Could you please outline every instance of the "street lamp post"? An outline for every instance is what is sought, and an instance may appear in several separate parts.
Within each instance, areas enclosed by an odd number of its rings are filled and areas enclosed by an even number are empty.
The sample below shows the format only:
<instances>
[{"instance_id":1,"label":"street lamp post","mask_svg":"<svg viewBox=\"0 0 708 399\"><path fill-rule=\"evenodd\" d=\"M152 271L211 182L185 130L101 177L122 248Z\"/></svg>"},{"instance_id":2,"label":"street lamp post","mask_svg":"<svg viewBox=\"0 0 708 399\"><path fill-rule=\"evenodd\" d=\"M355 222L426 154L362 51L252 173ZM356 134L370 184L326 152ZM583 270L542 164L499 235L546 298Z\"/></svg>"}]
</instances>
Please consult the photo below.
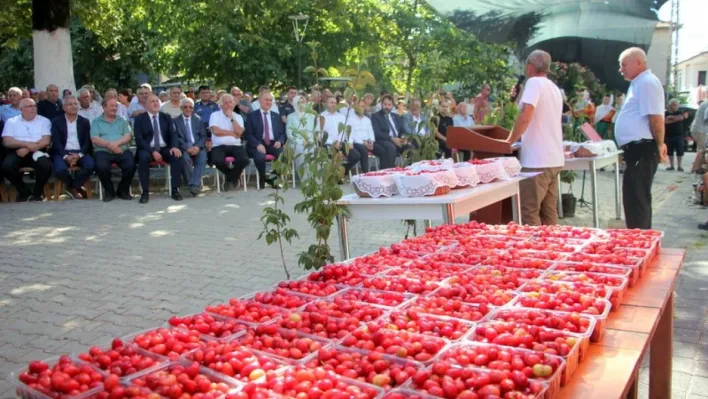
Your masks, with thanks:
<instances>
[{"instance_id":1,"label":"street lamp post","mask_svg":"<svg viewBox=\"0 0 708 399\"><path fill-rule=\"evenodd\" d=\"M297 45L298 74L298 89L302 88L301 87L301 74L302 70L301 65L301 59L300 55L301 49L301 44L304 38L309 20L309 16L300 13L296 15L292 15L288 17L292 22L295 38ZM300 34L300 24L302 24L302 34Z\"/></svg>"}]
</instances>

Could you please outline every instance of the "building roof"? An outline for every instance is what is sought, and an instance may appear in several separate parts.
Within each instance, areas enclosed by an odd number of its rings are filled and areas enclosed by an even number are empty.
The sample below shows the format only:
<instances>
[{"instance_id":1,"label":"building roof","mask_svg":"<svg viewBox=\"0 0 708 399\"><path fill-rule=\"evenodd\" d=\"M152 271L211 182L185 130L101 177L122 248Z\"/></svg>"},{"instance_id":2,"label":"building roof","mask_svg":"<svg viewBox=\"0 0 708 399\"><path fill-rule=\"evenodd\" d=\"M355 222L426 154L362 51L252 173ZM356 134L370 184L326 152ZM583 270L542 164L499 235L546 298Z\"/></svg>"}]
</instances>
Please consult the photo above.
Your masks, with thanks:
<instances>
[{"instance_id":1,"label":"building roof","mask_svg":"<svg viewBox=\"0 0 708 399\"><path fill-rule=\"evenodd\" d=\"M683 60L678 63L680 65L692 60L698 57L708 54L708 46L706 46L697 53Z\"/></svg>"}]
</instances>

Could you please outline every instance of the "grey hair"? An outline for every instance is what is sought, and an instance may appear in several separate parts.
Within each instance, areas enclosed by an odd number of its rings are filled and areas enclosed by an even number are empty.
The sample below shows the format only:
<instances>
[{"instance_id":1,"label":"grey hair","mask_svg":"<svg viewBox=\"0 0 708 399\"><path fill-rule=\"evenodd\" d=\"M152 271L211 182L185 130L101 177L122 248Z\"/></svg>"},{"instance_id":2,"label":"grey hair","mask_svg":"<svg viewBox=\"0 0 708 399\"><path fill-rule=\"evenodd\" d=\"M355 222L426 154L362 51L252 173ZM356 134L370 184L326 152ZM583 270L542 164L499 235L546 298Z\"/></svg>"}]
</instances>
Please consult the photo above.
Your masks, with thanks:
<instances>
[{"instance_id":1,"label":"grey hair","mask_svg":"<svg viewBox=\"0 0 708 399\"><path fill-rule=\"evenodd\" d=\"M179 105L181 109L184 105L189 103L190 104L193 106L194 106L194 102L191 98L187 97L185 97L180 100L180 104Z\"/></svg>"},{"instance_id":2,"label":"grey hair","mask_svg":"<svg viewBox=\"0 0 708 399\"><path fill-rule=\"evenodd\" d=\"M675 104L680 105L680 101L678 99L674 98L672 98L669 102L670 105Z\"/></svg>"},{"instance_id":3,"label":"grey hair","mask_svg":"<svg viewBox=\"0 0 708 399\"><path fill-rule=\"evenodd\" d=\"M90 90L86 87L82 87L78 92L77 94L79 98L83 93L89 93L87 94L91 95Z\"/></svg>"},{"instance_id":4,"label":"grey hair","mask_svg":"<svg viewBox=\"0 0 708 399\"><path fill-rule=\"evenodd\" d=\"M78 98L76 96L72 95L67 95L69 96L64 97L64 103L68 102L66 101L68 100L72 100L72 99L77 101L78 103Z\"/></svg>"},{"instance_id":5,"label":"grey hair","mask_svg":"<svg viewBox=\"0 0 708 399\"><path fill-rule=\"evenodd\" d=\"M529 54L526 60L526 63L534 66L536 71L542 73L546 73L550 72L551 60L550 54L542 50L535 50Z\"/></svg>"},{"instance_id":6,"label":"grey hair","mask_svg":"<svg viewBox=\"0 0 708 399\"><path fill-rule=\"evenodd\" d=\"M647 63L647 56L644 50L638 47L630 47L622 52L619 57L619 62L629 57L636 58L640 63L645 64Z\"/></svg>"},{"instance_id":7,"label":"grey hair","mask_svg":"<svg viewBox=\"0 0 708 399\"><path fill-rule=\"evenodd\" d=\"M229 99L232 101L234 101L233 97L231 94L225 93L220 97L219 101L219 105L223 105L225 99Z\"/></svg>"},{"instance_id":8,"label":"grey hair","mask_svg":"<svg viewBox=\"0 0 708 399\"><path fill-rule=\"evenodd\" d=\"M10 87L8 91L8 95L13 92L17 94L22 95L22 90L20 88L16 87Z\"/></svg>"}]
</instances>

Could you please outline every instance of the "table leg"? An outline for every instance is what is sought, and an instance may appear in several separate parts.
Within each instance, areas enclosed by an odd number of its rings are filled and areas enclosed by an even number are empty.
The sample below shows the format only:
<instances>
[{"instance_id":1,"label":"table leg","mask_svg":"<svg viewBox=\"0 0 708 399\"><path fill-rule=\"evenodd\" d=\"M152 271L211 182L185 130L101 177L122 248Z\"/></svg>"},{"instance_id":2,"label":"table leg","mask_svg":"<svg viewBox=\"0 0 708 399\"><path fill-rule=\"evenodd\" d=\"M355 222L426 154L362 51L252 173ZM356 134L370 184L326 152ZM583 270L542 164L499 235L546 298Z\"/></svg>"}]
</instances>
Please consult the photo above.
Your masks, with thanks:
<instances>
[{"instance_id":1,"label":"table leg","mask_svg":"<svg viewBox=\"0 0 708 399\"><path fill-rule=\"evenodd\" d=\"M519 187L517 183L517 190L516 194L511 197L512 205L512 220L516 223L520 225L522 224L521 209L521 203Z\"/></svg>"},{"instance_id":2,"label":"table leg","mask_svg":"<svg viewBox=\"0 0 708 399\"><path fill-rule=\"evenodd\" d=\"M341 261L345 261L345 260L349 259L348 230L347 232L347 218L344 214L339 216L337 216L338 234L339 232Z\"/></svg>"},{"instance_id":3,"label":"table leg","mask_svg":"<svg viewBox=\"0 0 708 399\"><path fill-rule=\"evenodd\" d=\"M442 215L443 223L446 224L455 224L455 215L454 208L452 204L445 204L443 205L442 206Z\"/></svg>"},{"instance_id":4,"label":"table leg","mask_svg":"<svg viewBox=\"0 0 708 399\"><path fill-rule=\"evenodd\" d=\"M428 219L429 220L424 220L424 228L427 229L432 227L432 221Z\"/></svg>"},{"instance_id":5,"label":"table leg","mask_svg":"<svg viewBox=\"0 0 708 399\"><path fill-rule=\"evenodd\" d=\"M558 174L557 178L558 182L557 181L558 187L558 202L557 206L559 218L564 218L564 216L562 206L562 202L561 175L562 171Z\"/></svg>"},{"instance_id":6,"label":"table leg","mask_svg":"<svg viewBox=\"0 0 708 399\"><path fill-rule=\"evenodd\" d=\"M667 304L661 317L650 345L649 386L649 399L663 399L671 397L672 369L672 352L673 332L674 302L674 293L672 292L668 299Z\"/></svg>"},{"instance_id":7,"label":"table leg","mask_svg":"<svg viewBox=\"0 0 708 399\"><path fill-rule=\"evenodd\" d=\"M593 160L591 163L590 174L591 172L591 188L593 211L593 225L595 228L599 228L599 208L597 190L597 173L595 161Z\"/></svg>"},{"instance_id":8,"label":"table leg","mask_svg":"<svg viewBox=\"0 0 708 399\"><path fill-rule=\"evenodd\" d=\"M616 216L616 220L621 220L622 216L621 194L620 183L620 175L619 170L620 166L619 157L618 155L615 162L615 194Z\"/></svg>"},{"instance_id":9,"label":"table leg","mask_svg":"<svg viewBox=\"0 0 708 399\"><path fill-rule=\"evenodd\" d=\"M638 397L639 383L639 370L637 369L634 373L632 377L632 381L626 396L626 399L637 399Z\"/></svg>"}]
</instances>

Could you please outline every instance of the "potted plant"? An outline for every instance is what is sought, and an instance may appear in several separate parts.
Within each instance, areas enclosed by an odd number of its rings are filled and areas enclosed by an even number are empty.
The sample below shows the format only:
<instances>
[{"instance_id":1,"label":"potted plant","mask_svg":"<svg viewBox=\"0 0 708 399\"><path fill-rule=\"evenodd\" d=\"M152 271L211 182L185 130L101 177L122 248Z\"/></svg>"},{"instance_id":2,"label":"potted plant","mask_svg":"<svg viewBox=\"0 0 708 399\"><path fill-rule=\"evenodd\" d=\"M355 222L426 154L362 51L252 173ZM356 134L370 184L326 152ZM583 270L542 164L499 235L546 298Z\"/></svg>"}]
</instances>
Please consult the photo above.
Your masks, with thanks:
<instances>
[{"instance_id":1,"label":"potted plant","mask_svg":"<svg viewBox=\"0 0 708 399\"><path fill-rule=\"evenodd\" d=\"M561 193L561 202L563 217L575 217L575 212L577 200L572 191L572 185L577 176L576 171L562 171L560 175L561 183L567 183L569 188L567 193ZM561 191L559 186L559 192Z\"/></svg>"}]
</instances>

